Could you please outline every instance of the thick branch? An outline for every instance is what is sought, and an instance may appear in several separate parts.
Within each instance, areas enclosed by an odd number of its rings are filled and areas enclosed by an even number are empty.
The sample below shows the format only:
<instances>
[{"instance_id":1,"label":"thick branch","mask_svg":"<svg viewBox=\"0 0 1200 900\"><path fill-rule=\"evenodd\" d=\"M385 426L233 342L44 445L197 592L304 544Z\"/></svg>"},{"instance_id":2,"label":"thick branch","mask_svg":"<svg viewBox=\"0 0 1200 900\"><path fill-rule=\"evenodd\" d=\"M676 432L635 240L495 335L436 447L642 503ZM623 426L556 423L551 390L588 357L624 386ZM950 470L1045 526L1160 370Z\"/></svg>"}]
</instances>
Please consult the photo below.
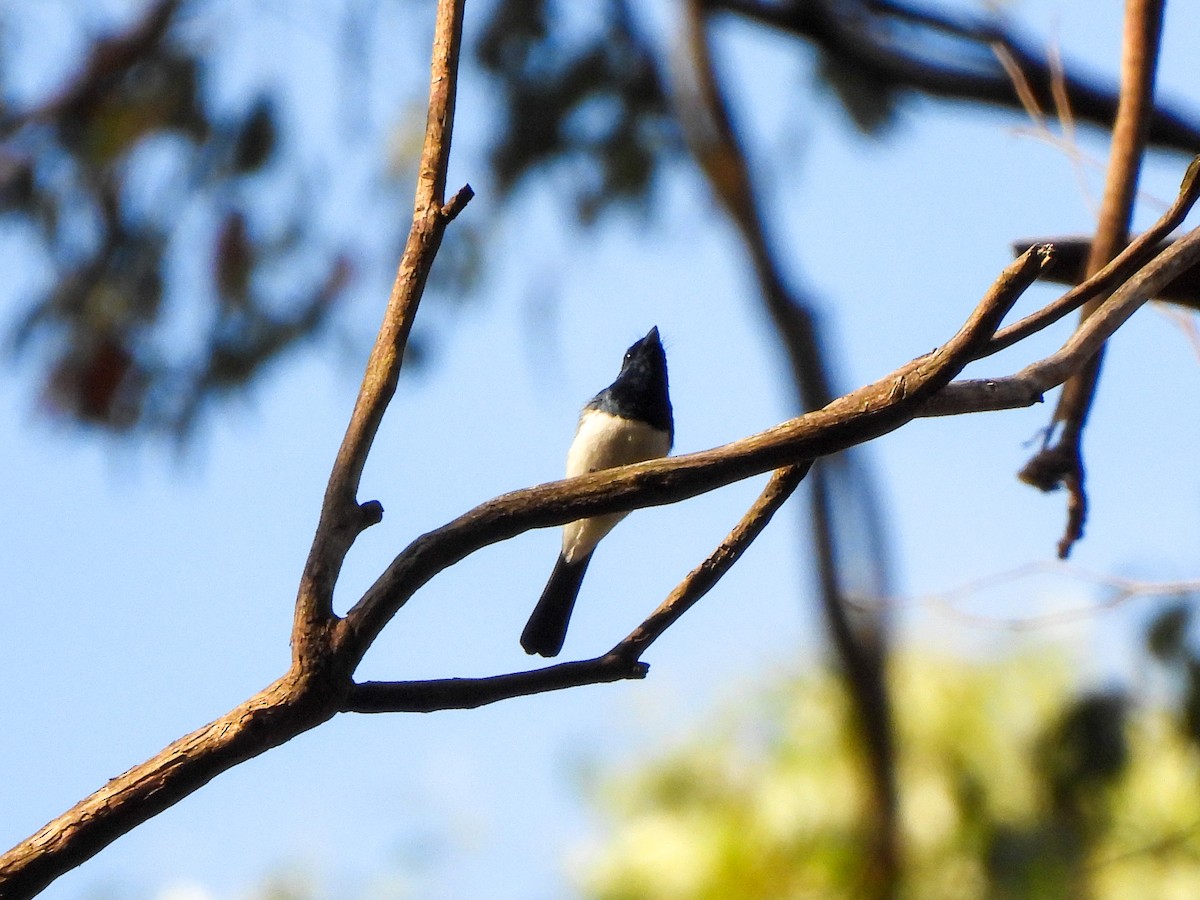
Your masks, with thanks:
<instances>
[{"instance_id":1,"label":"thick branch","mask_svg":"<svg viewBox=\"0 0 1200 900\"><path fill-rule=\"evenodd\" d=\"M283 678L217 720L172 743L160 753L116 778L0 857L0 898L25 898L37 894L58 877L92 857L122 835L170 807L233 766L262 753L327 720L337 710L302 699L296 685Z\"/></svg>"}]
</instances>

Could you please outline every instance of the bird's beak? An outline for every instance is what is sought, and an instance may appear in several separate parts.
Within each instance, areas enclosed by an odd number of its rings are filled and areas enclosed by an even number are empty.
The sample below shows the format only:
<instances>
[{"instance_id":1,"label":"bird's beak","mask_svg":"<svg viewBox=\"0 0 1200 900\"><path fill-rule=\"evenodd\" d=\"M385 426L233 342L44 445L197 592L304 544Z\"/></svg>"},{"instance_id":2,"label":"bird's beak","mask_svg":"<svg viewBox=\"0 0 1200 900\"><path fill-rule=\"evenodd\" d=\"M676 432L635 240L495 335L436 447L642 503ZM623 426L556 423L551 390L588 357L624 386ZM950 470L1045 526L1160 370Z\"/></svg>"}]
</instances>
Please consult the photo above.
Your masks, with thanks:
<instances>
[{"instance_id":1,"label":"bird's beak","mask_svg":"<svg viewBox=\"0 0 1200 900\"><path fill-rule=\"evenodd\" d=\"M645 340L652 340L655 344L661 343L659 333L657 326L655 326L647 333Z\"/></svg>"}]
</instances>

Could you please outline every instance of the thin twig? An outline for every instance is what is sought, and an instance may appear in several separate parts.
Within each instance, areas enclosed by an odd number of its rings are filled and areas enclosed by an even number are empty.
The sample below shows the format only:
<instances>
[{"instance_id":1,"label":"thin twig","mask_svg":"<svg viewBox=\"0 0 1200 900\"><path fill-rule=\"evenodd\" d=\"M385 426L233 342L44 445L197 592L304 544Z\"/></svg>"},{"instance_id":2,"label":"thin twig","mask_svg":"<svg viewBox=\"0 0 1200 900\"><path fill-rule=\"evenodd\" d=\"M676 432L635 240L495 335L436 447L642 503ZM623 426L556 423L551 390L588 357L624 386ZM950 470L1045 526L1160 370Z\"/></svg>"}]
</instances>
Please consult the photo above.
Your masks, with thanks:
<instances>
[{"instance_id":1,"label":"thin twig","mask_svg":"<svg viewBox=\"0 0 1200 900\"><path fill-rule=\"evenodd\" d=\"M937 351L903 366L894 373L827 406L759 434L713 450L613 469L513 492L491 500L408 545L345 617L344 650L360 656L399 608L434 575L481 548L536 527L557 525L596 514L675 502L773 468L794 468L792 475L779 475L731 536L737 553L784 496L783 489L808 463L790 463L832 453L899 426L926 397L958 372L1047 262L1046 248L1033 248L1004 271L957 334ZM427 682L377 682L354 686L342 708L360 712L468 707L518 695L588 683L643 676L619 647L597 659L486 679L445 679ZM703 585L706 575L697 572L669 605L690 602L690 593ZM661 635L666 609L651 615L650 633ZM728 551L721 547L713 557L716 561ZM857 437L839 433L848 427Z\"/></svg>"},{"instance_id":2,"label":"thin twig","mask_svg":"<svg viewBox=\"0 0 1200 900\"><path fill-rule=\"evenodd\" d=\"M610 653L632 660L640 659L647 648L716 585L764 529L778 510L793 493L812 466L811 460L776 470L756 501L716 550L699 566L691 571L652 614L614 648Z\"/></svg>"},{"instance_id":3,"label":"thin twig","mask_svg":"<svg viewBox=\"0 0 1200 900\"><path fill-rule=\"evenodd\" d=\"M1017 632L1026 632L1070 623L1095 616L1137 598L1192 597L1200 593L1200 579L1156 582L1142 581L1088 570L1058 560L1032 562L1005 571L976 578L943 591L907 598L889 598L884 602L893 607L930 609L943 616L968 626ZM1032 615L1014 616L989 615L961 610L958 605L968 598L978 597L987 591L1039 576L1054 576L1092 584L1107 589L1107 596L1092 603ZM874 608L879 601L856 601L856 605L869 609Z\"/></svg>"},{"instance_id":4,"label":"thin twig","mask_svg":"<svg viewBox=\"0 0 1200 900\"><path fill-rule=\"evenodd\" d=\"M990 47L1012 85L1019 102L1025 113L1039 128L1045 128L1046 114L1039 104L1035 95L1017 61L1002 42L995 42Z\"/></svg>"},{"instance_id":5,"label":"thin twig","mask_svg":"<svg viewBox=\"0 0 1200 900\"><path fill-rule=\"evenodd\" d=\"M996 353L1047 327L1082 306L1084 302L1107 293L1125 281L1147 261L1162 250L1161 243L1182 222L1200 197L1200 156L1196 156L1190 163L1181 182L1179 193L1169 208L1151 227L1141 234L1101 269L1054 301L1015 323L1000 330L985 347L980 358Z\"/></svg>"}]
</instances>

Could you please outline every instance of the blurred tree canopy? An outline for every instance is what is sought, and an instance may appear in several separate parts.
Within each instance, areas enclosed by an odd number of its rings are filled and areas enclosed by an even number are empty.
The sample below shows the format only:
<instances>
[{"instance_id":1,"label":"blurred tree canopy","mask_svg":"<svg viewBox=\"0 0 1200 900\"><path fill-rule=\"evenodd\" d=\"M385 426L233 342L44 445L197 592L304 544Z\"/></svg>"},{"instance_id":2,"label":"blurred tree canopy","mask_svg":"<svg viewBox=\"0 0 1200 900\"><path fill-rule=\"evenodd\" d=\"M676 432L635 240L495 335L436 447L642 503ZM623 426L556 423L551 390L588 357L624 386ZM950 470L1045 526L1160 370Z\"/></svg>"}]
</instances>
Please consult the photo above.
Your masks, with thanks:
<instances>
[{"instance_id":1,"label":"blurred tree canopy","mask_svg":"<svg viewBox=\"0 0 1200 900\"><path fill-rule=\"evenodd\" d=\"M957 900L964 897L1187 898L1200 886L1200 734L1195 719L1197 656L1183 636L1188 607L1174 606L1159 613L1150 627L1150 645L1162 664L1139 694L1113 688L1075 694L1068 660L1042 651L982 664L915 651L892 654L890 666L898 734L897 772L901 841L907 860L897 896ZM612 820L607 838L579 859L575 874L586 895L606 900L862 896L871 893L862 880L871 867L863 810L869 799L850 759L857 739L840 680L815 672L776 683L755 704L701 725L693 739L631 773L618 775L597 787L597 798Z\"/></svg>"},{"instance_id":2,"label":"blurred tree canopy","mask_svg":"<svg viewBox=\"0 0 1200 900\"><path fill-rule=\"evenodd\" d=\"M0 11L0 222L10 244L41 277L21 287L4 325L8 350L40 375L44 407L71 420L121 434L167 433L185 437L214 400L240 392L293 349L325 334L357 282L375 286L393 265L408 193L397 189L393 153L415 123L395 123L419 79L403 84L361 52L389 10L384 3L348 4L320 14L309 4L289 4L289 17L313 17L315 27L341 37L343 99L349 110L380 93L393 110L384 128L304 127L295 105L296 85L263 76L239 79L235 90L220 73L249 64L222 34L224 11L209 0L148 0L116 13L100 4L14 5ZM488 79L496 116L488 150L496 201L515 194L537 173L565 170L578 221L591 224L617 205L652 210L659 172L687 160L678 109L667 87L664 43L628 0L608 0L585 7L545 0L497 0L480 11L486 21L469 53ZM876 139L885 135L909 96L921 95L1024 112L1004 62L1022 71L1027 93L1048 109L1056 76L1078 120L1108 126L1115 107L1115 89L1066 68L1056 74L1038 47L995 14L879 0L816 0L806 3L711 0L702 10L718 26L733 18L794 39L797 52L817 56L813 89L831 96L853 126ZM462 297L482 270L483 226L456 228L438 269L447 293ZM1152 142L1187 153L1200 149L1200 129L1181 115L1164 109L1151 124ZM351 226L339 225L322 192L352 206L383 197ZM46 31L70 33L79 52L64 63L42 48ZM235 23L269 29L277 10L262 6ZM345 187L350 157L370 174L353 188ZM420 4L400 3L410 19Z\"/></svg>"}]
</instances>

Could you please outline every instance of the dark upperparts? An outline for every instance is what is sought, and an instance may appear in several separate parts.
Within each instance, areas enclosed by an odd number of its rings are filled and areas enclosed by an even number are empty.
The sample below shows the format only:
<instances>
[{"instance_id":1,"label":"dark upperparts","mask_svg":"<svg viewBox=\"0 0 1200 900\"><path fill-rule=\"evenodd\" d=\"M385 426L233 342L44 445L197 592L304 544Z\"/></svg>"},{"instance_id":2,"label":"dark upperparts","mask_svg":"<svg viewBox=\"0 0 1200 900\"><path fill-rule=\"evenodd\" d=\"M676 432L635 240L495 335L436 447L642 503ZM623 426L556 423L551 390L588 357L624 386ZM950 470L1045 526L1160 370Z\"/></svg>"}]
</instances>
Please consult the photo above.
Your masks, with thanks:
<instances>
[{"instance_id":1,"label":"dark upperparts","mask_svg":"<svg viewBox=\"0 0 1200 900\"><path fill-rule=\"evenodd\" d=\"M624 357L619 375L614 382L590 401L585 408L599 410L623 418L644 422L667 433L673 439L673 424L672 409L669 397L667 364L657 327L653 327L646 336L629 347Z\"/></svg>"}]
</instances>

